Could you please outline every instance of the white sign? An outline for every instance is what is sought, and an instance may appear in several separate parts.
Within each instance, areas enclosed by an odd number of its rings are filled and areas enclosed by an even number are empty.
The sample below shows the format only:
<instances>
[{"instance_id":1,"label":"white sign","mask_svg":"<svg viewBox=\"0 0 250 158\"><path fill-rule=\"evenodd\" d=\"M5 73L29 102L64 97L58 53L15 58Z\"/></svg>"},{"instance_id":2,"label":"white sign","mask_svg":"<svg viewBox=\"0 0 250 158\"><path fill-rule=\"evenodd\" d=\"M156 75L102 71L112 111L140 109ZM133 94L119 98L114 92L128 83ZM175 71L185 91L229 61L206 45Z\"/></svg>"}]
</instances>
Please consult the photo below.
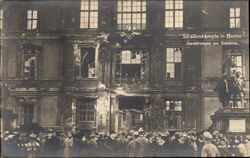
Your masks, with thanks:
<instances>
[{"instance_id":1,"label":"white sign","mask_svg":"<svg viewBox=\"0 0 250 158\"><path fill-rule=\"evenodd\" d=\"M245 132L246 130L246 120L244 119L233 119L229 120L229 131L232 132Z\"/></svg>"}]
</instances>

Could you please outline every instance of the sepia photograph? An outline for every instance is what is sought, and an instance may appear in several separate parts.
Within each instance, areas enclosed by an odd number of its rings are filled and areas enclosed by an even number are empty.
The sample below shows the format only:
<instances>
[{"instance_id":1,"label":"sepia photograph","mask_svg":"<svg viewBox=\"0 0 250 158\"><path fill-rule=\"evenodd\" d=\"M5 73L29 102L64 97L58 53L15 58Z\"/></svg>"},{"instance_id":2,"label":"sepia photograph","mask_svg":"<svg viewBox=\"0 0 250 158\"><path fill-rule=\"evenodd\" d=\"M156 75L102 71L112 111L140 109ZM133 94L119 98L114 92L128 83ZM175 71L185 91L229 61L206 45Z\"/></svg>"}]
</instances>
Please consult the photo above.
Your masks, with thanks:
<instances>
[{"instance_id":1,"label":"sepia photograph","mask_svg":"<svg viewBox=\"0 0 250 158\"><path fill-rule=\"evenodd\" d=\"M0 0L0 112L1 158L60 158L93 157L245 157L250 157L250 117L249 94L249 0L244 0Z\"/></svg>"}]
</instances>

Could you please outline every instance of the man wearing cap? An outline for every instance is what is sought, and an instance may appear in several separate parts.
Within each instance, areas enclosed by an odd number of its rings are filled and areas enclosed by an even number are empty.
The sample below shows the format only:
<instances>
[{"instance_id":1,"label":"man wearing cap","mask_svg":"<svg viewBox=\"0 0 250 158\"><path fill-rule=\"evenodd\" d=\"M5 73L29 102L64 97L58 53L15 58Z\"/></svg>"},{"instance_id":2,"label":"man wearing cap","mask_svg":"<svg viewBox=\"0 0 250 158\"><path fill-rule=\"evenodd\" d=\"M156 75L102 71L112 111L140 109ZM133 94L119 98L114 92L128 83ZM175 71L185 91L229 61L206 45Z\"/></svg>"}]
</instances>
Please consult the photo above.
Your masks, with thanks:
<instances>
[{"instance_id":1,"label":"man wearing cap","mask_svg":"<svg viewBox=\"0 0 250 158\"><path fill-rule=\"evenodd\" d=\"M214 144L211 143L212 138L213 138L211 134L208 132L204 132L203 137L204 135L205 143L205 144L202 149L201 156L202 157L218 157L220 156L219 152L217 148Z\"/></svg>"}]
</instances>

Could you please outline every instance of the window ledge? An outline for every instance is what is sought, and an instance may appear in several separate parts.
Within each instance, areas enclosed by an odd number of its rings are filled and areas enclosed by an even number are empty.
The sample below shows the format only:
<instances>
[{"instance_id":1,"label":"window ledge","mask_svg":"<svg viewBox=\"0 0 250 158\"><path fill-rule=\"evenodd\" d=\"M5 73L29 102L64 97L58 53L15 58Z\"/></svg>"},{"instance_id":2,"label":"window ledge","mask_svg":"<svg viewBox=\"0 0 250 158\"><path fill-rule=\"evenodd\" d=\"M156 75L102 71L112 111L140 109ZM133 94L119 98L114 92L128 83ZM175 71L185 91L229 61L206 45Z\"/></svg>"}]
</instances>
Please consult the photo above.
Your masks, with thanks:
<instances>
[{"instance_id":1,"label":"window ledge","mask_svg":"<svg viewBox=\"0 0 250 158\"><path fill-rule=\"evenodd\" d=\"M164 81L183 81L183 79L181 78L165 78Z\"/></svg>"},{"instance_id":2,"label":"window ledge","mask_svg":"<svg viewBox=\"0 0 250 158\"><path fill-rule=\"evenodd\" d=\"M75 79L78 81L87 81L94 80L98 80L98 77L89 78L85 78L79 77Z\"/></svg>"}]
</instances>

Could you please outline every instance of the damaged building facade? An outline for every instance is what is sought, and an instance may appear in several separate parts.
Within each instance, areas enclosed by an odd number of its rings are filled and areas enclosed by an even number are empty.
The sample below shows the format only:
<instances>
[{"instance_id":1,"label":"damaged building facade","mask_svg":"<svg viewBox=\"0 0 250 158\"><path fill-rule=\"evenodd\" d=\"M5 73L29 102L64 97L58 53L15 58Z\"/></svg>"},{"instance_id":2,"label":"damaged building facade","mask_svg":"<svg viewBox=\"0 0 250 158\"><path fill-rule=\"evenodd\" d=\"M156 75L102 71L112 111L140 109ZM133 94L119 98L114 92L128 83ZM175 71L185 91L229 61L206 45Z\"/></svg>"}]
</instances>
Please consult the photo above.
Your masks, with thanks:
<instances>
[{"instance_id":1,"label":"damaged building facade","mask_svg":"<svg viewBox=\"0 0 250 158\"><path fill-rule=\"evenodd\" d=\"M128 129L137 129L142 126L145 130L182 130L194 128L198 130L208 129L211 124L210 115L217 110L220 104L213 89L222 74L222 67L227 55L234 55L239 62L237 68L241 71L244 78L245 101L247 106L249 97L249 72L248 68L249 64L248 39L247 1L212 1L152 0L110 0L38 1L10 1L6 0L1 3L1 68L2 89L1 108L11 109L18 117L12 122L15 127L31 122L35 122L46 128L64 129L74 124L78 129L88 132L99 131L118 131L123 128ZM187 41L191 42L198 41L194 39L184 39L183 34L239 34L240 38L232 38L232 41L237 41L238 45L224 45L199 46L187 45ZM208 42L212 39L197 39L200 42Z\"/></svg>"}]
</instances>

